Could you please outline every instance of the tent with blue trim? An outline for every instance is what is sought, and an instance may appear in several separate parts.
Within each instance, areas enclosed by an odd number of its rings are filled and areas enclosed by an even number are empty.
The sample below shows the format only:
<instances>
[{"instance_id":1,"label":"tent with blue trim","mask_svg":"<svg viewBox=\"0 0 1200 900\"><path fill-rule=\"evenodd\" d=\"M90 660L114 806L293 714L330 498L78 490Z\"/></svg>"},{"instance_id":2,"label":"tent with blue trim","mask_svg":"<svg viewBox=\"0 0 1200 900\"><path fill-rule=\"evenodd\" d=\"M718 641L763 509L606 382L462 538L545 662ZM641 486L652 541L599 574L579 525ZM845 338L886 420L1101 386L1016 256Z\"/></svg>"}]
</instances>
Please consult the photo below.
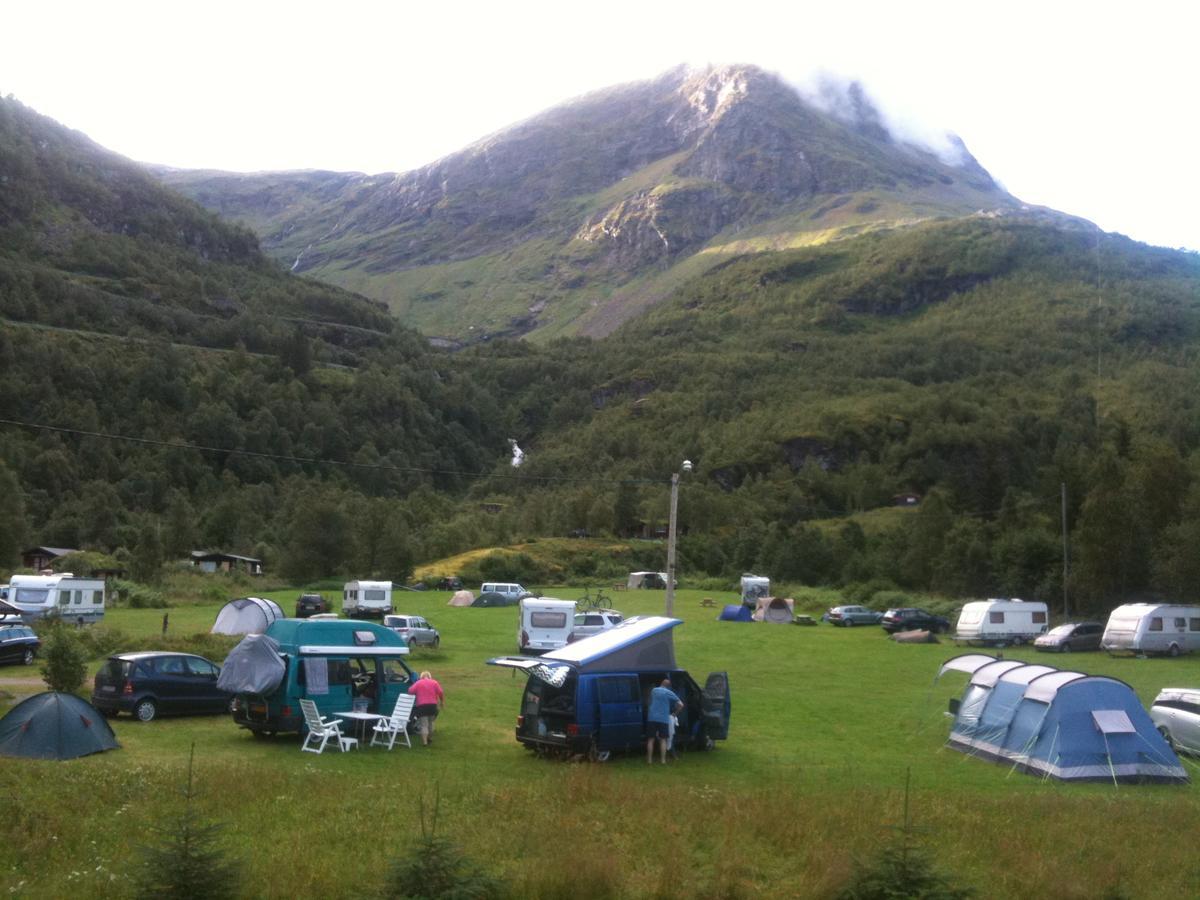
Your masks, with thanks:
<instances>
[{"instance_id":1,"label":"tent with blue trim","mask_svg":"<svg viewBox=\"0 0 1200 900\"><path fill-rule=\"evenodd\" d=\"M955 716L948 741L949 747L1033 774L1064 781L1163 782L1186 783L1189 779L1178 757L1157 730L1131 687L1118 679L1087 674L981 654L965 654L948 660L939 671L938 678L948 671L966 672L970 677L960 701L952 706Z\"/></svg>"}]
</instances>

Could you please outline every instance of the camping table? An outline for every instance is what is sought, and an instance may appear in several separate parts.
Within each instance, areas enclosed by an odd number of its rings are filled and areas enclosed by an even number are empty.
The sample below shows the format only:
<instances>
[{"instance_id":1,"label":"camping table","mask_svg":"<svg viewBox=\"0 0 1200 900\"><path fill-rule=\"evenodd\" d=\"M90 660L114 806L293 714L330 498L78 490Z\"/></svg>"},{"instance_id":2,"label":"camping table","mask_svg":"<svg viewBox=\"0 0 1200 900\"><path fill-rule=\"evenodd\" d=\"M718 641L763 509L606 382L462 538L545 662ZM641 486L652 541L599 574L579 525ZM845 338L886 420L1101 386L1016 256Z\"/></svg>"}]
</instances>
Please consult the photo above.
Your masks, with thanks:
<instances>
[{"instance_id":1,"label":"camping table","mask_svg":"<svg viewBox=\"0 0 1200 900\"><path fill-rule=\"evenodd\" d=\"M358 747L365 747L365 734L368 722L390 718L387 716L369 712L355 711L336 711L332 714L337 717L354 721L355 725L356 733L359 739Z\"/></svg>"}]
</instances>

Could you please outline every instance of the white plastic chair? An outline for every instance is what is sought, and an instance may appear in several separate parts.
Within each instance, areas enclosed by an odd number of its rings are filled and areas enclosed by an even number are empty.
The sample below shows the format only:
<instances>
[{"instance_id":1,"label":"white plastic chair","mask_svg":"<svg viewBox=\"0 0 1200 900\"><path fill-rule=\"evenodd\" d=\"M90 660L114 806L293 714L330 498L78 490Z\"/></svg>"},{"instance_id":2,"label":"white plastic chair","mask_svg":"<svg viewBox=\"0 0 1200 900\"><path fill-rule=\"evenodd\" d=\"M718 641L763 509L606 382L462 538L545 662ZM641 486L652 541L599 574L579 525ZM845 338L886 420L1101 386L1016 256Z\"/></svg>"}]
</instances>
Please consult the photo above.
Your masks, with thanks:
<instances>
[{"instance_id":1,"label":"white plastic chair","mask_svg":"<svg viewBox=\"0 0 1200 900\"><path fill-rule=\"evenodd\" d=\"M393 748L397 736L403 735L406 747L412 748L408 731L408 724L416 699L413 695L403 694L398 699L395 707L390 717L377 722L374 727L374 732L370 745L386 743L389 750Z\"/></svg>"},{"instance_id":2,"label":"white plastic chair","mask_svg":"<svg viewBox=\"0 0 1200 900\"><path fill-rule=\"evenodd\" d=\"M344 752L357 745L357 738L344 736L340 729L341 719L326 721L319 713L314 701L302 698L299 702L304 715L308 731L301 750L321 754L331 738L336 739L339 750ZM315 740L320 740L319 746L314 745Z\"/></svg>"}]
</instances>

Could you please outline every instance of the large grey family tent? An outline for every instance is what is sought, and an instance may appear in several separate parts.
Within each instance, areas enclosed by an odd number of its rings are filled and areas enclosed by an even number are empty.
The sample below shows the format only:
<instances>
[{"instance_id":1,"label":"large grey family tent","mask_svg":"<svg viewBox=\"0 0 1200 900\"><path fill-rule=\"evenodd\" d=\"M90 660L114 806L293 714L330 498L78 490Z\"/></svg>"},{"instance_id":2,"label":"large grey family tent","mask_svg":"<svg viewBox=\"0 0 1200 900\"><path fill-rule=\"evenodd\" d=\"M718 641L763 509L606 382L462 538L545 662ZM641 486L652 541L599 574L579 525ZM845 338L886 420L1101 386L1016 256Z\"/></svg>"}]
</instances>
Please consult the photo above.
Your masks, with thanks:
<instances>
[{"instance_id":1,"label":"large grey family tent","mask_svg":"<svg viewBox=\"0 0 1200 900\"><path fill-rule=\"evenodd\" d=\"M791 624L794 618L794 600L789 598L759 597L756 602L756 608L753 614L754 621L783 624Z\"/></svg>"},{"instance_id":2,"label":"large grey family tent","mask_svg":"<svg viewBox=\"0 0 1200 900\"><path fill-rule=\"evenodd\" d=\"M459 607L471 606L475 599L473 593L468 590L459 590L452 595L447 605Z\"/></svg>"},{"instance_id":3,"label":"large grey family tent","mask_svg":"<svg viewBox=\"0 0 1200 900\"><path fill-rule=\"evenodd\" d=\"M82 698L69 693L45 692L26 699L12 708L0 721L0 755L41 759L65 760L118 748L116 737L102 713Z\"/></svg>"},{"instance_id":4,"label":"large grey family tent","mask_svg":"<svg viewBox=\"0 0 1200 900\"><path fill-rule=\"evenodd\" d=\"M232 600L222 607L211 629L211 633L232 635L264 633L269 625L274 621L285 618L283 611L274 601L262 598L248 597Z\"/></svg>"},{"instance_id":5,"label":"large grey family tent","mask_svg":"<svg viewBox=\"0 0 1200 900\"><path fill-rule=\"evenodd\" d=\"M725 605L718 617L719 621L753 622L753 616L750 607L740 603Z\"/></svg>"},{"instance_id":6,"label":"large grey family tent","mask_svg":"<svg viewBox=\"0 0 1200 900\"><path fill-rule=\"evenodd\" d=\"M965 654L948 660L939 670L938 679L947 671L962 671L971 677L958 704L947 745L953 749L1014 767L1024 772L1065 781L1161 782L1188 782L1188 777L1178 757L1158 732L1130 685L1111 677L1095 676L981 654Z\"/></svg>"}]
</instances>

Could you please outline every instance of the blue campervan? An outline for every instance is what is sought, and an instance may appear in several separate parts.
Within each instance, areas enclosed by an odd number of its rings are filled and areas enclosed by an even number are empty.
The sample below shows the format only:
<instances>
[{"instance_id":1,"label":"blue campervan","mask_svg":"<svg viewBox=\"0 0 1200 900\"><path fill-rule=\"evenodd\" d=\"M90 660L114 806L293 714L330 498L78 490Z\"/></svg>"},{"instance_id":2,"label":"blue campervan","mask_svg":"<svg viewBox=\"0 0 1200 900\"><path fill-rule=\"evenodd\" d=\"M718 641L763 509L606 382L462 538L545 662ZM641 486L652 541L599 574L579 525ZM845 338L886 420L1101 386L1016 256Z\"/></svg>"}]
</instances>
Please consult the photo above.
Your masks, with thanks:
<instances>
[{"instance_id":1,"label":"blue campervan","mask_svg":"<svg viewBox=\"0 0 1200 900\"><path fill-rule=\"evenodd\" d=\"M633 618L615 627L539 657L502 657L489 660L489 664L524 670L528 674L516 723L516 739L527 748L545 755L587 755L596 760L606 759L611 752L645 749L647 729L646 720L650 692L665 676L671 679L672 689L684 702L675 735L675 748L711 749L715 741L727 738L731 708L728 674L721 672L709 674L703 687L675 663L672 631L682 620L662 617Z\"/></svg>"},{"instance_id":2,"label":"blue campervan","mask_svg":"<svg viewBox=\"0 0 1200 900\"><path fill-rule=\"evenodd\" d=\"M248 635L227 657L218 686L234 693L233 720L257 736L307 731L299 700L310 698L325 717L348 709L390 715L398 699L416 679L404 660L409 651L403 640L395 631L377 624L348 620L282 619L271 623L263 635Z\"/></svg>"}]
</instances>

